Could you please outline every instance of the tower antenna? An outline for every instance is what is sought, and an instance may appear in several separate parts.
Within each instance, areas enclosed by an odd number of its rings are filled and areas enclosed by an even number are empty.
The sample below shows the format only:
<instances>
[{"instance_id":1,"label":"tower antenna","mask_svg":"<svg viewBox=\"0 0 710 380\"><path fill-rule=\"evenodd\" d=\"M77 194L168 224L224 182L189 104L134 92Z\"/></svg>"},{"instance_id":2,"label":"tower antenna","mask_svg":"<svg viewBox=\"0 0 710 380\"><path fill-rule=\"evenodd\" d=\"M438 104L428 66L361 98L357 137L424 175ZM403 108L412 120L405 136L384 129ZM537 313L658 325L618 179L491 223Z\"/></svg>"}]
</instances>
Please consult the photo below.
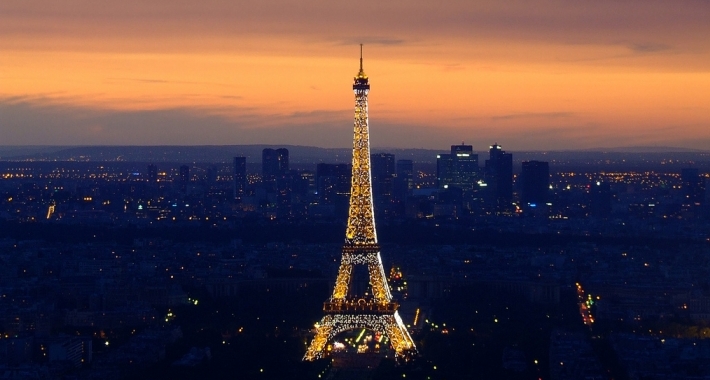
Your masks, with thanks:
<instances>
[{"instance_id":1,"label":"tower antenna","mask_svg":"<svg viewBox=\"0 0 710 380\"><path fill-rule=\"evenodd\" d=\"M363 44L360 44L360 70L362 73L363 69Z\"/></svg>"}]
</instances>

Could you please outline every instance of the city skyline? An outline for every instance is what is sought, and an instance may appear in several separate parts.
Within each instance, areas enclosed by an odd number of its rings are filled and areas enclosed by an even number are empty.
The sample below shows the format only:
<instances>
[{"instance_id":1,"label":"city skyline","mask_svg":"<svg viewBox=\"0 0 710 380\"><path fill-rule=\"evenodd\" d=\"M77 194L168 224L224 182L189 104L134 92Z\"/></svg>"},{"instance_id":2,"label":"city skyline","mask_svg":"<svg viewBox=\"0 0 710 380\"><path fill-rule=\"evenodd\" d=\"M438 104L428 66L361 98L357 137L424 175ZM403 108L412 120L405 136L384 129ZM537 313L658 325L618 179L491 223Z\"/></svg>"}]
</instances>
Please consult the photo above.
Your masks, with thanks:
<instances>
[{"instance_id":1,"label":"city skyline","mask_svg":"<svg viewBox=\"0 0 710 380\"><path fill-rule=\"evenodd\" d=\"M358 43L364 43L369 74L378 78L377 95L371 99L371 114L376 123L373 136L380 146L443 149L460 140L479 146L499 142L508 150L549 150L628 146L671 146L700 149L710 146L710 99L705 95L710 87L708 28L706 20L710 4L704 1L660 2L573 4L552 0L534 5L521 2L504 5L486 1L474 3L454 2L445 6L360 3L367 17L355 16L349 6L312 1L296 5L279 2L235 5L214 1L201 5L128 2L119 4L94 4L75 0L58 5L38 0L0 5L0 51L5 59L0 60L0 131L6 145L142 145L283 144L346 147L350 142L351 100L341 89L347 85Z\"/></svg>"}]
</instances>

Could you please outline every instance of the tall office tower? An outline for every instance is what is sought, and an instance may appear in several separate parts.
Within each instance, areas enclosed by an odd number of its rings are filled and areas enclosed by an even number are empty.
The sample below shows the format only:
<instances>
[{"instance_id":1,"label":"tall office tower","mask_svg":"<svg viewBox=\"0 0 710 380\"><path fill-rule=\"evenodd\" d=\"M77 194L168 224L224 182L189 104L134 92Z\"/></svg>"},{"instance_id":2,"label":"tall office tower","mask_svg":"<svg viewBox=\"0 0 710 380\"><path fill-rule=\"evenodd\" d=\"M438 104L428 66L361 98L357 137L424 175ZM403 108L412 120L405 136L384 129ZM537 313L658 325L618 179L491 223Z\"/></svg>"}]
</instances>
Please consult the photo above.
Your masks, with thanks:
<instances>
[{"instance_id":1,"label":"tall office tower","mask_svg":"<svg viewBox=\"0 0 710 380\"><path fill-rule=\"evenodd\" d=\"M549 162L536 161L523 161L522 166L521 179L522 201L523 205L533 205L540 206L548 202L549 184L550 180L549 167Z\"/></svg>"},{"instance_id":2,"label":"tall office tower","mask_svg":"<svg viewBox=\"0 0 710 380\"><path fill-rule=\"evenodd\" d=\"M453 158L451 154L437 154L437 164L436 168L437 178L437 186L440 188L448 188L453 182Z\"/></svg>"},{"instance_id":3,"label":"tall office tower","mask_svg":"<svg viewBox=\"0 0 710 380\"><path fill-rule=\"evenodd\" d=\"M437 155L437 179L439 188L450 187L457 187L463 189L468 189L472 188L476 185L479 176L478 155L474 153L471 145L452 145L450 154L441 154Z\"/></svg>"},{"instance_id":4,"label":"tall office tower","mask_svg":"<svg viewBox=\"0 0 710 380\"><path fill-rule=\"evenodd\" d=\"M290 214L292 178L289 174L289 152L286 148L274 149L267 148L262 151L262 184L267 193L275 194L275 204L278 216L283 217Z\"/></svg>"},{"instance_id":5,"label":"tall office tower","mask_svg":"<svg viewBox=\"0 0 710 380\"><path fill-rule=\"evenodd\" d=\"M289 169L289 152L286 148L274 149L267 148L262 150L262 182L275 184L277 178L286 174Z\"/></svg>"},{"instance_id":6,"label":"tall office tower","mask_svg":"<svg viewBox=\"0 0 710 380\"><path fill-rule=\"evenodd\" d=\"M339 270L332 295L324 304L323 310L325 315L316 327L316 333L307 350L303 360L316 360L327 354L327 345L341 332L357 329L368 329L384 335L388 339L396 357L406 359L417 351L412 339L398 312L399 304L393 300L382 263L375 226L374 209L372 199L371 169L368 117L368 95L370 87L368 78L363 71L361 57L359 74L354 78L355 106L351 191L348 222ZM364 294L353 294L354 269L368 269L370 290Z\"/></svg>"},{"instance_id":7,"label":"tall office tower","mask_svg":"<svg viewBox=\"0 0 710 380\"><path fill-rule=\"evenodd\" d=\"M414 186L414 181L413 160L397 160L396 165L396 175L393 196L396 200L401 202L406 200L407 197L412 193Z\"/></svg>"},{"instance_id":8,"label":"tall office tower","mask_svg":"<svg viewBox=\"0 0 710 380\"><path fill-rule=\"evenodd\" d=\"M501 146L495 144L490 147L489 158L486 162L486 181L494 196L499 205L511 203L512 198L512 184L513 180L512 159L512 154L504 152Z\"/></svg>"},{"instance_id":9,"label":"tall office tower","mask_svg":"<svg viewBox=\"0 0 710 380\"><path fill-rule=\"evenodd\" d=\"M158 175L157 166L153 164L149 164L148 166L147 173L148 181L152 183L158 182L157 181Z\"/></svg>"},{"instance_id":10,"label":"tall office tower","mask_svg":"<svg viewBox=\"0 0 710 380\"><path fill-rule=\"evenodd\" d=\"M315 183L316 185L316 173L309 171L292 171L293 182L292 189L294 195L298 196L299 199L304 200L309 196L315 194L316 190Z\"/></svg>"},{"instance_id":11,"label":"tall office tower","mask_svg":"<svg viewBox=\"0 0 710 380\"><path fill-rule=\"evenodd\" d=\"M190 167L186 165L181 165L179 168L179 183L180 189L182 192L186 192L190 181Z\"/></svg>"},{"instance_id":12,"label":"tall office tower","mask_svg":"<svg viewBox=\"0 0 710 380\"><path fill-rule=\"evenodd\" d=\"M291 214L292 206L291 208L292 198L292 190L295 173L294 171L289 171L277 177L276 182L276 201L277 213L279 217L284 217Z\"/></svg>"},{"instance_id":13,"label":"tall office tower","mask_svg":"<svg viewBox=\"0 0 710 380\"><path fill-rule=\"evenodd\" d=\"M370 155L372 167L372 181L373 197L375 204L380 206L381 208L388 207L392 200L392 197L395 173L395 157L393 154L381 153Z\"/></svg>"},{"instance_id":14,"label":"tall office tower","mask_svg":"<svg viewBox=\"0 0 710 380\"><path fill-rule=\"evenodd\" d=\"M347 164L328 164L322 163L317 165L316 178L316 185L319 202L323 204L333 204L345 202L347 205L347 200L350 194L351 176L351 167Z\"/></svg>"},{"instance_id":15,"label":"tall office tower","mask_svg":"<svg viewBox=\"0 0 710 380\"><path fill-rule=\"evenodd\" d=\"M697 168L683 168L681 172L682 188L683 199L681 204L689 206L699 206L703 204L705 192L703 178L701 177Z\"/></svg>"},{"instance_id":16,"label":"tall office tower","mask_svg":"<svg viewBox=\"0 0 710 380\"><path fill-rule=\"evenodd\" d=\"M233 198L236 200L241 200L245 196L246 190L247 181L246 168L246 157L234 157L233 161L234 165L233 176Z\"/></svg>"}]
</instances>

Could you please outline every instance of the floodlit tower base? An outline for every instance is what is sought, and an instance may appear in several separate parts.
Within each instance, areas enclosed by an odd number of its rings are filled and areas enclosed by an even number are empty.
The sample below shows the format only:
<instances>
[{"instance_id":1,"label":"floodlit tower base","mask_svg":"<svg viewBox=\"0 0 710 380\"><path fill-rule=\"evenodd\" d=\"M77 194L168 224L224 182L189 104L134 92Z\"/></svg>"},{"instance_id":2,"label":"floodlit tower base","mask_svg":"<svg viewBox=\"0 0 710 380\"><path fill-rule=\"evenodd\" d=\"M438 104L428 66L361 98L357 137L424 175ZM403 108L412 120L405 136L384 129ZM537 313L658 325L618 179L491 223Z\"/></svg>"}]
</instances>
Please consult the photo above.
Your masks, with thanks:
<instances>
[{"instance_id":1,"label":"floodlit tower base","mask_svg":"<svg viewBox=\"0 0 710 380\"><path fill-rule=\"evenodd\" d=\"M397 358L407 360L409 356L416 353L415 346L397 311L390 314L339 314L327 315L323 318L318 326L316 335L311 343L303 360L314 360L322 358L326 348L327 343L340 333L348 330L364 328L375 331L379 331L383 333L390 339Z\"/></svg>"}]
</instances>

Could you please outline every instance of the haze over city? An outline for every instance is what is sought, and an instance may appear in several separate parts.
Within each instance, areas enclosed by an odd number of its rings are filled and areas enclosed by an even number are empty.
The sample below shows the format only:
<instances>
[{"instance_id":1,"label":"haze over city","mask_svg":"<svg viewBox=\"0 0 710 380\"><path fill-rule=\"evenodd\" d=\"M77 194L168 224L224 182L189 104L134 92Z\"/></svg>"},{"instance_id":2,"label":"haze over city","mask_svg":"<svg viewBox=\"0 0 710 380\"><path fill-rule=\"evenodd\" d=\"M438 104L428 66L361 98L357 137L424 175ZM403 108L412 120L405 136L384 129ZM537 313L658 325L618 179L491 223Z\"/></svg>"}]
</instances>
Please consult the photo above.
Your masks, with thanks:
<instances>
[{"instance_id":1,"label":"haze over city","mask_svg":"<svg viewBox=\"0 0 710 380\"><path fill-rule=\"evenodd\" d=\"M510 150L549 150L628 146L667 146L700 149L710 147L710 23L710 3L701 0L572 2L553 0L532 3L523 1L379 2L366 0L355 3L266 1L237 3L215 0L203 2L135 1L110 2L33 0L0 3L0 131L3 145L120 145L285 144L330 147L350 147L353 95L345 89L356 71L357 43L365 43L365 69L372 79L370 114L374 147L442 149L462 139L483 149L496 140Z\"/></svg>"}]
</instances>

